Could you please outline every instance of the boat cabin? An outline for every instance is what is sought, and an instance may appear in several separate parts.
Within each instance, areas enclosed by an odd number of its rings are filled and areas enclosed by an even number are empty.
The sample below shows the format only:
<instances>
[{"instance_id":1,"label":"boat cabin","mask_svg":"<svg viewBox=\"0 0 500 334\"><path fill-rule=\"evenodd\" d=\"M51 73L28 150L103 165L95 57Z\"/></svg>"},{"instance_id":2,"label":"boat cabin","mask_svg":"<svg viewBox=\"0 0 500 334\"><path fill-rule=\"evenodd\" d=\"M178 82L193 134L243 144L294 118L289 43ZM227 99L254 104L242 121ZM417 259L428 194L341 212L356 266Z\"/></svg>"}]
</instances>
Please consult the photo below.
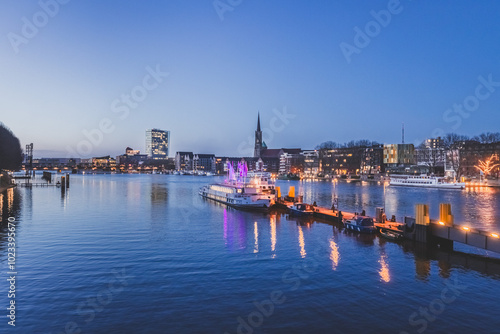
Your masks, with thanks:
<instances>
[{"instance_id":1,"label":"boat cabin","mask_svg":"<svg viewBox=\"0 0 500 334\"><path fill-rule=\"evenodd\" d=\"M370 217L360 216L353 219L353 225L360 226L365 226L369 227L370 226L374 226L374 222L372 218Z\"/></svg>"},{"instance_id":2,"label":"boat cabin","mask_svg":"<svg viewBox=\"0 0 500 334\"><path fill-rule=\"evenodd\" d=\"M295 209L301 211L307 211L309 209L309 205L307 204L302 203L298 203L296 204L295 205Z\"/></svg>"}]
</instances>

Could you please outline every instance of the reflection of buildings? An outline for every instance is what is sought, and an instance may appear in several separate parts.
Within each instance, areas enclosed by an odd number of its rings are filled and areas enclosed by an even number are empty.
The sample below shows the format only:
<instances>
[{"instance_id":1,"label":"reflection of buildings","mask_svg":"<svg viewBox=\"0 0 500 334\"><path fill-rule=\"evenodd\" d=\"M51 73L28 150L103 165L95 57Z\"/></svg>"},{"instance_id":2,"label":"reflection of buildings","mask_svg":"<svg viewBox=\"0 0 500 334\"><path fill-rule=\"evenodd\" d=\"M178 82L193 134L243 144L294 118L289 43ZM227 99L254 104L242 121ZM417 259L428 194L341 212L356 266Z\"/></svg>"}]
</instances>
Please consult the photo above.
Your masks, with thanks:
<instances>
[{"instance_id":1,"label":"reflection of buildings","mask_svg":"<svg viewBox=\"0 0 500 334\"><path fill-rule=\"evenodd\" d=\"M258 253L259 251L259 242L258 240L259 236L258 227L258 223L256 222L254 222L254 253Z\"/></svg>"},{"instance_id":2,"label":"reflection of buildings","mask_svg":"<svg viewBox=\"0 0 500 334\"><path fill-rule=\"evenodd\" d=\"M380 256L379 263L381 266L379 273L381 280L386 283L390 282L390 277L389 268L387 262L387 255L384 253L383 252Z\"/></svg>"},{"instance_id":3,"label":"reflection of buildings","mask_svg":"<svg viewBox=\"0 0 500 334\"><path fill-rule=\"evenodd\" d=\"M298 225L298 238L300 250L300 254L302 258L305 258L307 254L305 248L305 242L302 226Z\"/></svg>"},{"instance_id":4,"label":"reflection of buildings","mask_svg":"<svg viewBox=\"0 0 500 334\"><path fill-rule=\"evenodd\" d=\"M146 131L146 153L148 157L155 160L158 159L167 159L169 154L170 132L158 129L150 129Z\"/></svg>"},{"instance_id":5,"label":"reflection of buildings","mask_svg":"<svg viewBox=\"0 0 500 334\"><path fill-rule=\"evenodd\" d=\"M337 267L339 262L340 256L339 250L337 245L335 242L333 237L332 237L329 242L330 244L330 259L332 263L332 270L336 270Z\"/></svg>"},{"instance_id":6,"label":"reflection of buildings","mask_svg":"<svg viewBox=\"0 0 500 334\"><path fill-rule=\"evenodd\" d=\"M232 250L242 249L246 248L246 225L245 218L241 212L229 210L224 206L223 223L223 234L225 243L228 248Z\"/></svg>"},{"instance_id":7,"label":"reflection of buildings","mask_svg":"<svg viewBox=\"0 0 500 334\"><path fill-rule=\"evenodd\" d=\"M9 188L0 194L0 222L4 222L10 217L18 217L20 213L21 201L21 196L19 190L15 188ZM31 190L26 190L29 191Z\"/></svg>"},{"instance_id":8,"label":"reflection of buildings","mask_svg":"<svg viewBox=\"0 0 500 334\"><path fill-rule=\"evenodd\" d=\"M271 242L271 246L272 258L275 258L276 254L275 255L276 245L276 215L270 217L270 230Z\"/></svg>"},{"instance_id":9,"label":"reflection of buildings","mask_svg":"<svg viewBox=\"0 0 500 334\"><path fill-rule=\"evenodd\" d=\"M418 278L422 280L427 280L430 275L431 268L431 264L430 259L417 256L415 256L415 267L417 278Z\"/></svg>"},{"instance_id":10,"label":"reflection of buildings","mask_svg":"<svg viewBox=\"0 0 500 334\"><path fill-rule=\"evenodd\" d=\"M166 227L165 225L167 221L166 218L167 214L168 189L166 184L153 183L151 186L151 192L150 196L151 206L151 218L150 239L154 241L159 241L165 238L166 231Z\"/></svg>"}]
</instances>

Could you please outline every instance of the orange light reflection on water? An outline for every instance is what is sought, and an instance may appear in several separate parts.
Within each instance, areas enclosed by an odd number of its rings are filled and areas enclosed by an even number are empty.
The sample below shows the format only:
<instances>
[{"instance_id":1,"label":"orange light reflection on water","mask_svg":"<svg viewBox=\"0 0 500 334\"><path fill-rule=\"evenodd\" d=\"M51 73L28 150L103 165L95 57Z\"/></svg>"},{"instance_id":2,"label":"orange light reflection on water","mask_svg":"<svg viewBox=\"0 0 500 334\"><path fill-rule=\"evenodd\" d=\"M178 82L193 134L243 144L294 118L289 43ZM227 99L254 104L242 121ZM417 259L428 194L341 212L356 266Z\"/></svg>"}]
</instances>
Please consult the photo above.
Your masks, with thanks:
<instances>
[{"instance_id":1,"label":"orange light reflection on water","mask_svg":"<svg viewBox=\"0 0 500 334\"><path fill-rule=\"evenodd\" d=\"M331 250L330 255L330 259L332 263L332 270L336 270L337 267L339 262L340 256L340 255L337 244L335 242L332 237L332 239L330 239L330 248Z\"/></svg>"},{"instance_id":2,"label":"orange light reflection on water","mask_svg":"<svg viewBox=\"0 0 500 334\"><path fill-rule=\"evenodd\" d=\"M387 258L386 254L381 254L381 256L379 262L381 266L379 273L382 281L386 283L390 282L390 276L388 264L387 265L386 258Z\"/></svg>"},{"instance_id":3,"label":"orange light reflection on water","mask_svg":"<svg viewBox=\"0 0 500 334\"><path fill-rule=\"evenodd\" d=\"M270 219L270 224L271 246L272 258L275 258L276 256L275 252L276 246L276 218L273 216L271 216Z\"/></svg>"},{"instance_id":4,"label":"orange light reflection on water","mask_svg":"<svg viewBox=\"0 0 500 334\"><path fill-rule=\"evenodd\" d=\"M301 226L299 224L298 228L299 234L299 238L300 254L302 258L305 258L307 254L305 248L305 243L303 231Z\"/></svg>"},{"instance_id":5,"label":"orange light reflection on water","mask_svg":"<svg viewBox=\"0 0 500 334\"><path fill-rule=\"evenodd\" d=\"M258 253L259 252L258 237L259 235L258 230L258 226L257 222L254 222L254 253Z\"/></svg>"}]
</instances>

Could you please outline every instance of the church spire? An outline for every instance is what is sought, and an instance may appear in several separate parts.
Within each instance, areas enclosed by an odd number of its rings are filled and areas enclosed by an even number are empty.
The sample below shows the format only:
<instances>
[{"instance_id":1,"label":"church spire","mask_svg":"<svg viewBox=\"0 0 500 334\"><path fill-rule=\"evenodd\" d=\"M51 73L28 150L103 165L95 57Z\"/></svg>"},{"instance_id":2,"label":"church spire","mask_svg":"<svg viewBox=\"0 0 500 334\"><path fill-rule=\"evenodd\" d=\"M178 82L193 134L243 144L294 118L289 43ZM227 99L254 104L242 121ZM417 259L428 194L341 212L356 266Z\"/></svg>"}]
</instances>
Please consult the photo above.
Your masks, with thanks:
<instances>
[{"instance_id":1,"label":"church spire","mask_svg":"<svg viewBox=\"0 0 500 334\"><path fill-rule=\"evenodd\" d=\"M254 153L254 157L258 158L261 156L261 152L263 148L262 135L262 133L260 125L260 112L258 115L257 129L255 132L255 142Z\"/></svg>"}]
</instances>

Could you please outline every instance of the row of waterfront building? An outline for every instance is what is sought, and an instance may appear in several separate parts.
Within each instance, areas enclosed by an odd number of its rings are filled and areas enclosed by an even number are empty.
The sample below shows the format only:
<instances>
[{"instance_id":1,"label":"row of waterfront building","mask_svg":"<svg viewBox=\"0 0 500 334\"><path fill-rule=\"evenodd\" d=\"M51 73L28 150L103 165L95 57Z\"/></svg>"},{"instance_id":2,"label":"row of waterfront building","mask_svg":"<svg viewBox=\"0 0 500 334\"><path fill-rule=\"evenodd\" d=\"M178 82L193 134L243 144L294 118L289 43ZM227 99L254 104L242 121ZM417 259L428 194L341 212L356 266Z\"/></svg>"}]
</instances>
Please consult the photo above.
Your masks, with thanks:
<instances>
[{"instance_id":1,"label":"row of waterfront building","mask_svg":"<svg viewBox=\"0 0 500 334\"><path fill-rule=\"evenodd\" d=\"M444 174L451 177L470 176L479 175L478 162L500 155L500 142L486 144L473 141L464 141L456 143L450 147L443 146L438 137L434 142L439 144L415 148L413 144L398 144L345 147L339 148L326 148L314 150L303 150L298 148L262 149L256 157L237 157L217 156L213 154L202 154L184 151L176 152L175 157L153 158L147 154L141 154L140 151L127 148L125 154L114 157L108 156L87 159L73 158L46 158L33 160L33 167L39 169L65 168L98 169L113 171L142 170L160 169L167 170L208 172L220 174L227 172L227 163L245 162L250 170L259 170L279 174L293 174L306 177L344 175L374 175L384 173L429 173ZM498 178L499 170L497 166L487 173Z\"/></svg>"},{"instance_id":2,"label":"row of waterfront building","mask_svg":"<svg viewBox=\"0 0 500 334\"><path fill-rule=\"evenodd\" d=\"M175 157L169 158L170 132L158 129L146 130L146 155L127 146L124 154L115 157L107 156L86 159L74 158L55 159L51 158L33 159L31 168L64 168L99 169L113 171L147 170L156 169L170 171L207 172L222 174L226 172L228 163L244 162L249 170L266 171L274 174L293 175L307 177L345 175L373 175L385 173L434 173L455 178L463 176L471 177L481 174L499 178L500 169L497 162L500 154L500 141L484 143L474 140L457 140L445 143L440 137L427 140L417 148L412 144L385 144L369 143L345 145L344 147L324 147L320 149L308 150L297 148L285 148L271 149L263 142L259 114L255 134L254 156L250 157L236 157L220 156L182 151L176 152ZM490 161L489 167L481 169L481 162Z\"/></svg>"},{"instance_id":3,"label":"row of waterfront building","mask_svg":"<svg viewBox=\"0 0 500 334\"><path fill-rule=\"evenodd\" d=\"M360 146L336 148L326 148L314 150L302 150L297 148L263 149L258 157L217 157L212 154L195 154L191 152L177 152L175 158L175 170L210 171L216 173L226 173L227 163L245 162L251 170L260 170L278 174L293 174L307 177L345 175L375 175L385 173L409 173L413 174L432 173L455 178L464 176L471 177L481 175L500 178L500 169L497 162L500 155L500 142L490 143L481 143L471 140L457 142L446 148L440 138L428 139L422 146L415 148L413 144L377 144L369 146ZM492 159L491 170L481 170L480 162Z\"/></svg>"}]
</instances>

